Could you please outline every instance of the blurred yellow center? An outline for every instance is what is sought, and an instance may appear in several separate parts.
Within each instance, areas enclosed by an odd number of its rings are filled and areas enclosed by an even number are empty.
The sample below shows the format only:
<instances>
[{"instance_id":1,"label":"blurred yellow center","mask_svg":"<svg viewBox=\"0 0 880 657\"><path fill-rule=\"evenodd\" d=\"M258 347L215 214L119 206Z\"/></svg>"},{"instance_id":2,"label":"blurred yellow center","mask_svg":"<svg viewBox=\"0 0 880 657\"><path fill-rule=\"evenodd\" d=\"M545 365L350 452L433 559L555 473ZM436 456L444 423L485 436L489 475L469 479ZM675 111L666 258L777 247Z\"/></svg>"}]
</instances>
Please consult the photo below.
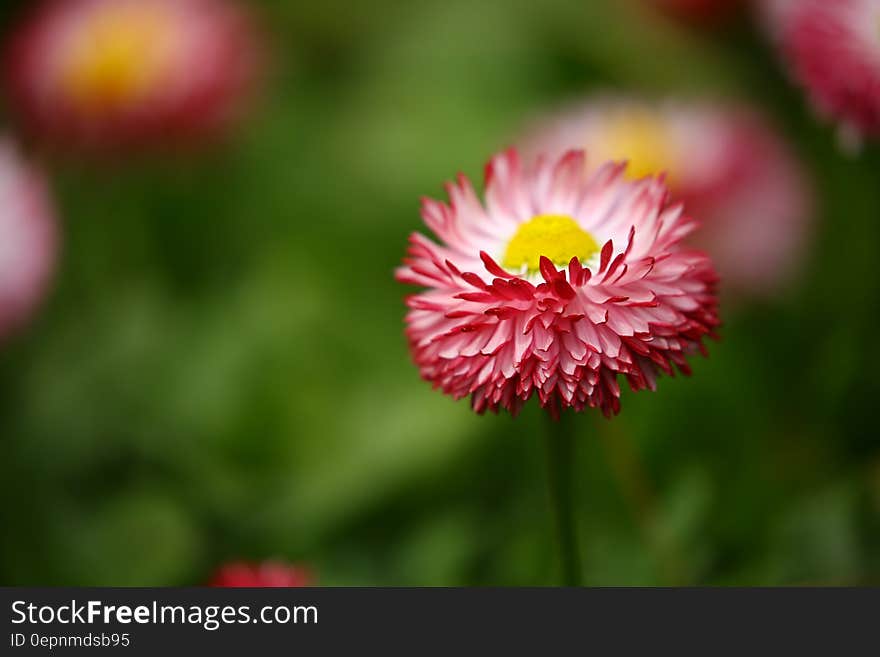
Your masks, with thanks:
<instances>
[{"instance_id":1,"label":"blurred yellow center","mask_svg":"<svg viewBox=\"0 0 880 657\"><path fill-rule=\"evenodd\" d=\"M605 125L605 130L599 137L596 144L589 150L598 161L628 159L627 176L634 179L655 175L667 171L667 181L672 182L675 156L667 130L660 117L647 110L628 110L613 116Z\"/></svg>"},{"instance_id":2,"label":"blurred yellow center","mask_svg":"<svg viewBox=\"0 0 880 657\"><path fill-rule=\"evenodd\" d=\"M81 107L88 109L114 108L141 100L169 70L171 62L171 38L172 28L169 15L147 2L134 5L112 5L99 11L95 16L88 18L72 40L61 71L62 83L70 98Z\"/></svg>"},{"instance_id":3,"label":"blurred yellow center","mask_svg":"<svg viewBox=\"0 0 880 657\"><path fill-rule=\"evenodd\" d=\"M539 271L540 256L545 256L558 266L566 266L573 257L578 257L582 262L587 260L599 250L598 244L590 234L582 229L574 219L565 215L545 214L536 216L521 225L507 246L502 263L504 267L512 271L520 270L524 265L531 272Z\"/></svg>"}]
</instances>

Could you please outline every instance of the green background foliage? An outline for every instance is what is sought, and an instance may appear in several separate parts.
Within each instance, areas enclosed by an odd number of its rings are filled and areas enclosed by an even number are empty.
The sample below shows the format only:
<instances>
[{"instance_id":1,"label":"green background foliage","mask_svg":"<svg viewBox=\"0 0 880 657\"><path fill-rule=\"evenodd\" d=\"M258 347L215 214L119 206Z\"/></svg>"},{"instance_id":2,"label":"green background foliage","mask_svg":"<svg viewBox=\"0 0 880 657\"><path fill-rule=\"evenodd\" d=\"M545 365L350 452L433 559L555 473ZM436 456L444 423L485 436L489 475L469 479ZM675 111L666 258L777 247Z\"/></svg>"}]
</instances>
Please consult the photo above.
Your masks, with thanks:
<instances>
[{"instance_id":1,"label":"green background foliage","mask_svg":"<svg viewBox=\"0 0 880 657\"><path fill-rule=\"evenodd\" d=\"M837 150L833 128L816 120L748 19L716 31L686 29L622 2L461 0L275 2L254 2L271 34L274 62L262 101L238 136L206 153L108 165L71 159L47 162L63 221L64 247L55 287L31 329L0 349L0 583L23 585L183 585L203 582L223 560L278 558L310 564L325 585L530 585L554 582L556 568L539 409L530 403L520 418L479 416L420 382L403 339L404 288L392 280L409 232L420 228L419 196L442 197L441 183L460 170L479 179L484 161L536 113L591 91L621 88L649 94L718 94L750 98L778 120L813 175L820 204L818 229L804 275L779 302L725 306L723 336L689 378L662 379L658 393L624 394L622 415L609 423L593 412L581 417L575 468L578 516L586 583L600 585L711 584L880 584L880 442L876 425L878 342L875 336L880 232L880 155L874 145L855 158Z\"/></svg>"}]
</instances>

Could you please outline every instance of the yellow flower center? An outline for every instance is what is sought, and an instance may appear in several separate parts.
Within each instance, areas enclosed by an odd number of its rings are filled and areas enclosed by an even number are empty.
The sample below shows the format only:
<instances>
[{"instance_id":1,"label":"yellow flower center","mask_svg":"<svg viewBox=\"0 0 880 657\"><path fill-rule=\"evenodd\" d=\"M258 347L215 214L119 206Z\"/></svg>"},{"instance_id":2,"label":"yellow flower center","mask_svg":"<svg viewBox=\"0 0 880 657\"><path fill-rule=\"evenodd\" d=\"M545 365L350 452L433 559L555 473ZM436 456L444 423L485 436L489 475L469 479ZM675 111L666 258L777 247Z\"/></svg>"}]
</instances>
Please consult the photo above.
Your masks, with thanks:
<instances>
[{"instance_id":1,"label":"yellow flower center","mask_svg":"<svg viewBox=\"0 0 880 657\"><path fill-rule=\"evenodd\" d=\"M666 127L660 117L645 109L629 109L615 114L605 123L603 132L589 150L595 161L619 160L628 159L627 176L635 179L667 172L667 179L671 184L675 165L675 153Z\"/></svg>"},{"instance_id":2,"label":"yellow flower center","mask_svg":"<svg viewBox=\"0 0 880 657\"><path fill-rule=\"evenodd\" d=\"M566 215L545 214L539 215L520 225L517 231L508 244L501 264L510 271L519 271L525 265L529 272L539 271L540 256L545 256L558 266L566 266L575 255L583 262L589 260L599 249L599 245L591 235L580 227L574 219Z\"/></svg>"},{"instance_id":3,"label":"yellow flower center","mask_svg":"<svg viewBox=\"0 0 880 657\"><path fill-rule=\"evenodd\" d=\"M69 97L79 106L88 110L116 108L142 100L171 69L173 26L167 13L148 2L110 5L88 18L72 40L65 55L61 75L62 84Z\"/></svg>"}]
</instances>

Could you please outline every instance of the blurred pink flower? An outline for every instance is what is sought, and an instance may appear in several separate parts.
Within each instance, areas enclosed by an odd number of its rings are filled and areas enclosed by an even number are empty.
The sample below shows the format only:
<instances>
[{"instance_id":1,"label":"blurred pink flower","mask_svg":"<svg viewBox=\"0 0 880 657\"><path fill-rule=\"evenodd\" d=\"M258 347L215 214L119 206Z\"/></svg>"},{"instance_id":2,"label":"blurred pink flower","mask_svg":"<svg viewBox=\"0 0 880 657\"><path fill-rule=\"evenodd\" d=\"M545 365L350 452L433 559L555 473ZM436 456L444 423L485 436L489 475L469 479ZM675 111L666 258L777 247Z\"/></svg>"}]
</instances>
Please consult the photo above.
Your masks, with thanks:
<instances>
[{"instance_id":1,"label":"blurred pink flower","mask_svg":"<svg viewBox=\"0 0 880 657\"><path fill-rule=\"evenodd\" d=\"M742 296L762 296L776 294L796 275L804 257L812 223L810 186L799 161L765 119L750 108L703 102L670 102L657 104L621 97L599 97L539 122L523 141L525 152L559 154L570 148L585 148L599 160L629 161L629 174L635 178L664 172L674 199L683 201L689 213L703 224L690 243L707 249L718 268L725 289Z\"/></svg>"},{"instance_id":2,"label":"blurred pink flower","mask_svg":"<svg viewBox=\"0 0 880 657\"><path fill-rule=\"evenodd\" d=\"M208 585L214 587L256 587L260 588L281 587L302 587L311 585L313 581L312 573L302 567L274 561L267 561L260 563L234 562L223 565L210 579Z\"/></svg>"},{"instance_id":3,"label":"blurred pink flower","mask_svg":"<svg viewBox=\"0 0 880 657\"><path fill-rule=\"evenodd\" d=\"M849 145L856 146L862 137L880 135L880 0L758 0L771 35L778 43L793 79L805 87L818 113L839 122L842 136Z\"/></svg>"},{"instance_id":4,"label":"blurred pink flower","mask_svg":"<svg viewBox=\"0 0 880 657\"><path fill-rule=\"evenodd\" d=\"M29 318L42 298L49 282L54 268L56 254L57 230L45 180L34 168L23 162L13 146L6 139L0 139L0 338L5 337Z\"/></svg>"},{"instance_id":5,"label":"blurred pink flower","mask_svg":"<svg viewBox=\"0 0 880 657\"><path fill-rule=\"evenodd\" d=\"M250 15L231 0L48 0L37 7L13 32L5 56L5 81L15 113L34 138L60 149L113 150L155 146L173 147L180 140L195 140L218 135L237 117L254 83L262 56Z\"/></svg>"},{"instance_id":6,"label":"blurred pink flower","mask_svg":"<svg viewBox=\"0 0 880 657\"><path fill-rule=\"evenodd\" d=\"M666 187L660 179L625 180L624 166L606 163L588 174L583 151L572 151L523 166L515 150L495 156L486 168L485 203L481 202L465 176L446 186L450 204L424 198L421 217L439 240L439 244L418 233L411 234L409 252L397 274L398 281L428 288L408 298L407 333L414 359L424 379L457 399L470 395L476 412L506 408L514 415L534 393L553 415L561 408L600 408L606 417L620 410L618 374L622 374L633 390L654 389L659 373L690 372L685 356L703 351L702 339L718 325L715 271L706 255L682 247L679 242L697 226L678 204L670 205Z\"/></svg>"}]
</instances>

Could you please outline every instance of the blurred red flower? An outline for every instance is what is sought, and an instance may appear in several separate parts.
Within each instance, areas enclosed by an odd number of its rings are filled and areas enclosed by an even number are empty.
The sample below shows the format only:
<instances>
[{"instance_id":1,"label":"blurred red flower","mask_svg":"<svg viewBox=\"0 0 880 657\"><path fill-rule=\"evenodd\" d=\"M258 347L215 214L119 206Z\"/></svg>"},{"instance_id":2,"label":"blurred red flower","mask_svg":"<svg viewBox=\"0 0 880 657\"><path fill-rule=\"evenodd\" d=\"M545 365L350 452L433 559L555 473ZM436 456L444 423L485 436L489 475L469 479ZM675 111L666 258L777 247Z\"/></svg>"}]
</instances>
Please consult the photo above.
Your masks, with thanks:
<instances>
[{"instance_id":1,"label":"blurred red flower","mask_svg":"<svg viewBox=\"0 0 880 657\"><path fill-rule=\"evenodd\" d=\"M311 585L313 581L312 573L303 567L275 561L268 561L260 563L238 562L228 563L219 568L207 583L211 587L254 587L259 588L282 587L302 587Z\"/></svg>"},{"instance_id":2,"label":"blurred red flower","mask_svg":"<svg viewBox=\"0 0 880 657\"><path fill-rule=\"evenodd\" d=\"M5 56L5 83L15 116L34 138L60 149L115 150L154 146L172 146L176 143L218 135L238 116L255 81L263 55L251 15L231 0L48 0L33 10L13 32Z\"/></svg>"},{"instance_id":3,"label":"blurred red flower","mask_svg":"<svg viewBox=\"0 0 880 657\"><path fill-rule=\"evenodd\" d=\"M805 88L818 113L839 122L842 136L848 145L857 146L863 136L880 136L880 0L760 0L770 33L777 42L793 78Z\"/></svg>"}]
</instances>

